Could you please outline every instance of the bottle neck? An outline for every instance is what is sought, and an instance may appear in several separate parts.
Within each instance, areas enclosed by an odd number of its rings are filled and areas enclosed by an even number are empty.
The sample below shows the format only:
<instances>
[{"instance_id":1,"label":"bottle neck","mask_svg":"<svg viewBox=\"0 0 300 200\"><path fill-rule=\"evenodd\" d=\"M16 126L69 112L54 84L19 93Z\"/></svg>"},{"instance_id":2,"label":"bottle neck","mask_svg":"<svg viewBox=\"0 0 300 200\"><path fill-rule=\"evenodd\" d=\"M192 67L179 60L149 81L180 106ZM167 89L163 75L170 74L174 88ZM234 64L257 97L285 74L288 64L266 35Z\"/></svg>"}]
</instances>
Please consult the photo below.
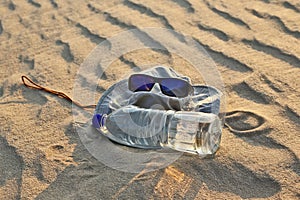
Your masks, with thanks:
<instances>
[{"instance_id":1,"label":"bottle neck","mask_svg":"<svg viewBox=\"0 0 300 200\"><path fill-rule=\"evenodd\" d=\"M95 114L93 117L92 122L93 126L98 129L105 127L105 124L107 116L106 114L100 115L102 114Z\"/></svg>"},{"instance_id":2,"label":"bottle neck","mask_svg":"<svg viewBox=\"0 0 300 200\"><path fill-rule=\"evenodd\" d=\"M105 126L106 121L107 117L107 114L106 114L102 115L102 116L99 122L100 128L104 128Z\"/></svg>"}]
</instances>

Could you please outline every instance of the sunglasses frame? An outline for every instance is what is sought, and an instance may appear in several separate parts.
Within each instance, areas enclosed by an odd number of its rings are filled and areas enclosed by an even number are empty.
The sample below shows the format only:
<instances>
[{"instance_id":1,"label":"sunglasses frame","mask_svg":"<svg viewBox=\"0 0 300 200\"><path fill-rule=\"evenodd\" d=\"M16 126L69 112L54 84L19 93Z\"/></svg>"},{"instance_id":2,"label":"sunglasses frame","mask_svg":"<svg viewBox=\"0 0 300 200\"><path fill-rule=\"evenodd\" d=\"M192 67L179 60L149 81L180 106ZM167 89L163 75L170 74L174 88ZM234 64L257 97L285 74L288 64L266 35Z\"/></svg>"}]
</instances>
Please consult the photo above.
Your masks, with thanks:
<instances>
[{"instance_id":1,"label":"sunglasses frame","mask_svg":"<svg viewBox=\"0 0 300 200\"><path fill-rule=\"evenodd\" d=\"M128 82L128 86L129 90L133 91L134 92L141 92L139 91L135 91L133 88L131 79L135 76L141 76L150 78L154 81L154 85L152 86L150 90L143 90L141 91L146 91L150 92L153 88L156 83L158 83L160 87L161 92L165 95L172 97L176 97L181 98L186 97L193 92L193 88L188 81L178 78L164 78L154 77L149 75L143 74L133 74L129 77ZM185 95L181 96L176 96L178 95L173 96L169 95L164 92L163 85L160 83L164 80L166 80L167 79L176 80L181 81L186 83L187 87L187 89Z\"/></svg>"}]
</instances>

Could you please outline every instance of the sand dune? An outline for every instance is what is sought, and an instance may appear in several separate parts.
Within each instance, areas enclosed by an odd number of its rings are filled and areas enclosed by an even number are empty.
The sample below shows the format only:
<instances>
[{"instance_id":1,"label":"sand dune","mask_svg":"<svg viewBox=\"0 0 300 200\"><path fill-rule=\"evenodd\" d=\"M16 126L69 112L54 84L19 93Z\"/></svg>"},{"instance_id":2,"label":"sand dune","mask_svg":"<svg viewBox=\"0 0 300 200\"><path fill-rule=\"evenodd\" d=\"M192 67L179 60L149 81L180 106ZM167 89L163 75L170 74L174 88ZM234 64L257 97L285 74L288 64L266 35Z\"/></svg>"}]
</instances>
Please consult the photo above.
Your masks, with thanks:
<instances>
[{"instance_id":1,"label":"sand dune","mask_svg":"<svg viewBox=\"0 0 300 200\"><path fill-rule=\"evenodd\" d=\"M246 198L287 199L300 199L300 176L300 100L300 3L296 0L257 0L245 1L233 0L229 1L215 0L168 0L162 1L140 0L87 1L35 0L22 1L18 0L5 0L0 3L0 105L1 109L0 122L0 199L183 199L242 199ZM228 114L226 121L230 128L224 127L220 150L213 159L200 159L196 156L184 155L167 168L144 174L131 174L111 169L92 157L81 142L74 126L71 104L65 100L49 94L27 88L21 82L21 75L27 75L40 84L66 93L71 96L76 75L81 64L93 49L100 43L126 30L143 28L144 27L167 28L189 36L202 45L215 62L224 82L226 90L226 110ZM125 75L142 66L157 63L171 67L191 77L196 81L202 81L190 70L190 64L183 59L166 51L146 49L128 53L115 60L100 79L97 91L97 98L114 83Z\"/></svg>"}]
</instances>

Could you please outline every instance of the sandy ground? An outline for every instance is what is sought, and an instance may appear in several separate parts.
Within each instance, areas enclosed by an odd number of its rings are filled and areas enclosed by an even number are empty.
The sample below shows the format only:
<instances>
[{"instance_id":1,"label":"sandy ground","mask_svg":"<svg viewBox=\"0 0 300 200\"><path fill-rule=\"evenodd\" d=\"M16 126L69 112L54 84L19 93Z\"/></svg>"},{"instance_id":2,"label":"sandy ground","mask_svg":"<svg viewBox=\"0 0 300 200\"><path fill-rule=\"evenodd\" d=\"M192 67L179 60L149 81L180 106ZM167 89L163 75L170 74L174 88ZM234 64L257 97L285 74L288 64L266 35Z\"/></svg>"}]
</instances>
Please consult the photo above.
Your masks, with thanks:
<instances>
[{"instance_id":1,"label":"sandy ground","mask_svg":"<svg viewBox=\"0 0 300 200\"><path fill-rule=\"evenodd\" d=\"M299 162L300 150L300 68L300 4L298 0L252 0L248 1L232 0L168 0L162 1L140 0L119 1L115 0L93 1L31 0L1 0L0 5L0 105L1 109L0 122L0 199L182 199L300 199L300 166ZM49 94L24 87L21 83L20 75L26 75L43 85L66 93L71 96L75 77L80 65L97 44L125 30L150 26L168 28L190 36L202 44L215 62L222 76L226 88L227 102L227 112L237 111L226 119L234 129L250 131L242 134L232 132L224 127L221 146L214 159L200 159L196 156L184 155L171 165L166 168L146 174L132 174L111 169L92 157L82 144L74 127L71 104L64 100ZM150 50L143 52L134 52L124 55L112 64L117 70L108 71L101 82L99 95L133 67L153 63L160 63L191 75L183 60L173 55Z\"/></svg>"}]
</instances>

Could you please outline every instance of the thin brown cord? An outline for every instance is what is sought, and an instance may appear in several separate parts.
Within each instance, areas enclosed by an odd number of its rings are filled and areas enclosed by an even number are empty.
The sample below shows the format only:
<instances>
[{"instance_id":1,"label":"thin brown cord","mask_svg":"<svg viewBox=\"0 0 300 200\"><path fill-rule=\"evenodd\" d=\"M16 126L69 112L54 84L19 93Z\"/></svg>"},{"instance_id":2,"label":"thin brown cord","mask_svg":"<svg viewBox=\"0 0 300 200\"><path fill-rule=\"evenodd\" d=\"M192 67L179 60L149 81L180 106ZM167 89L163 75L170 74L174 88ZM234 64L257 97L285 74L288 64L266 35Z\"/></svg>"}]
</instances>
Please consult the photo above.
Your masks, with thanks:
<instances>
[{"instance_id":1,"label":"thin brown cord","mask_svg":"<svg viewBox=\"0 0 300 200\"><path fill-rule=\"evenodd\" d=\"M39 85L31 80L31 79L26 76L22 76L21 78L24 85L29 88L45 91L45 92L53 94L61 98L63 98L74 104L79 107L84 109L87 108L94 108L97 106L95 105L82 105L79 103L73 100L68 96L65 94L61 92L46 88L40 85ZM32 84L32 85L27 84L25 81L25 79Z\"/></svg>"}]
</instances>

